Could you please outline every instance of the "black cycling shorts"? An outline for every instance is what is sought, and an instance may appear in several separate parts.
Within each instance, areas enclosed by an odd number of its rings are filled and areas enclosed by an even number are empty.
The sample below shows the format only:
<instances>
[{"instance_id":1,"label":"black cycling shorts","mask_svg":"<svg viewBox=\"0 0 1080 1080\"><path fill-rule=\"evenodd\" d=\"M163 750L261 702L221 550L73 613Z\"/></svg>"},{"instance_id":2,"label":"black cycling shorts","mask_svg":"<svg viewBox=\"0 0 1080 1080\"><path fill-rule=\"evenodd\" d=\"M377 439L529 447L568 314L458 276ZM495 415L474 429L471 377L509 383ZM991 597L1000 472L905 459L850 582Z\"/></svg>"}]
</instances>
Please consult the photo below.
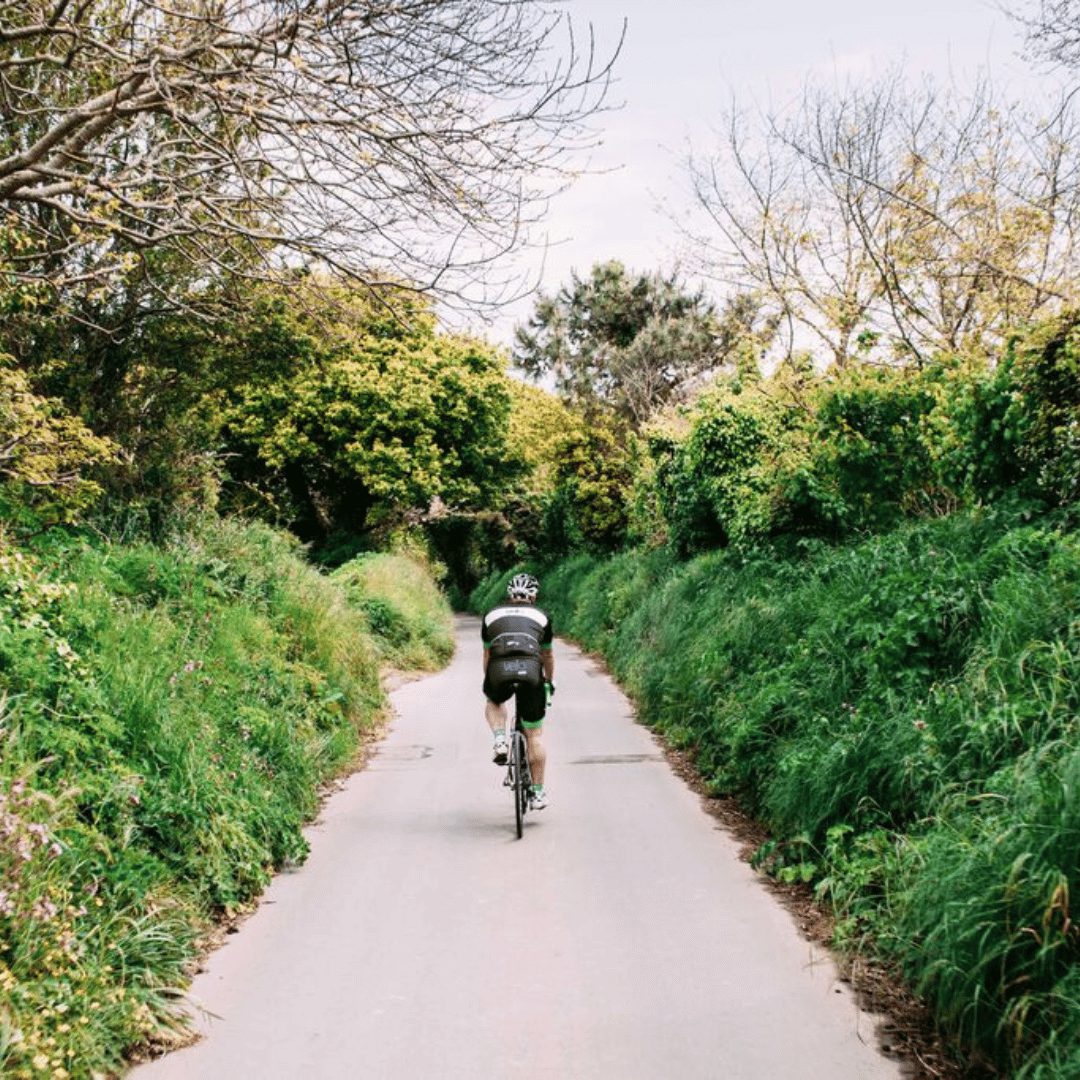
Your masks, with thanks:
<instances>
[{"instance_id":1,"label":"black cycling shorts","mask_svg":"<svg viewBox=\"0 0 1080 1080\"><path fill-rule=\"evenodd\" d=\"M541 660L534 657L490 659L488 664L483 685L483 692L489 701L501 705L516 693L517 715L525 726L536 726L545 718L546 698Z\"/></svg>"}]
</instances>

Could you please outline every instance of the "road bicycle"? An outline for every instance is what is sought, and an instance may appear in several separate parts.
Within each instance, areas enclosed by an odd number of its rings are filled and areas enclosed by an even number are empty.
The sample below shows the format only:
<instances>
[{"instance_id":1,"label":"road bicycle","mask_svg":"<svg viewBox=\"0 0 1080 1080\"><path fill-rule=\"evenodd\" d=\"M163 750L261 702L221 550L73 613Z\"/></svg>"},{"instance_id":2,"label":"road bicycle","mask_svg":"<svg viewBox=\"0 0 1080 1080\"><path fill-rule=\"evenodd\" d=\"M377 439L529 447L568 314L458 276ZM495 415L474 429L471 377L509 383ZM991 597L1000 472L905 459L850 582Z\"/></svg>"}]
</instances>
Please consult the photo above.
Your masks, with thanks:
<instances>
[{"instance_id":1,"label":"road bicycle","mask_svg":"<svg viewBox=\"0 0 1080 1080\"><path fill-rule=\"evenodd\" d=\"M532 776L528 758L528 749L527 740L520 719L517 714L515 702L514 723L509 742L507 768L504 786L510 789L514 803L516 836L520 839L523 834L524 817L529 807L530 794L532 789Z\"/></svg>"}]
</instances>

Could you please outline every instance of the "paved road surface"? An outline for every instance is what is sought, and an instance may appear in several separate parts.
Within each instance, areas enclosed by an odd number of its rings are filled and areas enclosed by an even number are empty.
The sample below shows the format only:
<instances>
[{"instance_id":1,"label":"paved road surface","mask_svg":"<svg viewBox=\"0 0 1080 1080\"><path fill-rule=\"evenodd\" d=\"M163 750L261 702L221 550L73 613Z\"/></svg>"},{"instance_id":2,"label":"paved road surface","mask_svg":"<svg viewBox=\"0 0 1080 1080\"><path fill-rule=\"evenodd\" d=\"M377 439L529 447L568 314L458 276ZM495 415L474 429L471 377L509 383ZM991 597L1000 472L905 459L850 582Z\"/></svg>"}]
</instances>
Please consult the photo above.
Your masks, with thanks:
<instances>
[{"instance_id":1,"label":"paved road surface","mask_svg":"<svg viewBox=\"0 0 1080 1080\"><path fill-rule=\"evenodd\" d=\"M899 1068L876 1052L873 1019L858 1012L827 958L803 939L689 790L672 774L647 731L633 723L627 702L594 664L568 645L556 643L558 695L548 723L550 807L528 817L523 840L513 838L512 802L489 758L489 735L481 718L478 623L462 618L458 656L446 672L406 685L392 696L399 717L372 763L329 801L311 834L312 854L303 869L276 878L258 912L212 957L191 994L204 1009L202 1042L133 1071L134 1080L352 1080L741 1080L871 1080L900 1077Z\"/></svg>"}]
</instances>

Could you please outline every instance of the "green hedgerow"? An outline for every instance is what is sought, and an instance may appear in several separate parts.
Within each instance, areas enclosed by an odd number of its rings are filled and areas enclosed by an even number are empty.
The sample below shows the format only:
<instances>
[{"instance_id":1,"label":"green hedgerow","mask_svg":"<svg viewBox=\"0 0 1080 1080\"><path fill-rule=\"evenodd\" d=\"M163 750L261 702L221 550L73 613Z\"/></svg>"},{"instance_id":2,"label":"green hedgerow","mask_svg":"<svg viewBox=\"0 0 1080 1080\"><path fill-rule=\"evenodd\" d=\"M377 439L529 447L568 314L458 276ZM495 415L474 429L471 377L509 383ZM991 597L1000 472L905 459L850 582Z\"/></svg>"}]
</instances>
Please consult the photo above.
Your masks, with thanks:
<instances>
[{"instance_id":1,"label":"green hedgerow","mask_svg":"<svg viewBox=\"0 0 1080 1080\"><path fill-rule=\"evenodd\" d=\"M422 606L424 569L402 558L393 581L410 580L408 593L374 575L364 581L362 597L304 563L296 543L264 526L215 519L162 545L50 536L31 554L0 537L0 844L0 1073L15 1077L88 1076L121 1068L123 1050L142 1040L167 1038L182 1025L176 1008L202 935L215 915L249 905L276 868L307 853L302 827L315 813L320 784L352 762L362 733L373 725L383 705L378 665L398 644L380 637L365 609L384 603L440 641L448 640L449 614L438 612L433 585ZM431 666L446 646L417 645L408 655Z\"/></svg>"},{"instance_id":2,"label":"green hedgerow","mask_svg":"<svg viewBox=\"0 0 1080 1080\"><path fill-rule=\"evenodd\" d=\"M871 948L901 966L956 1037L1018 1076L1068 1076L1080 1056L1080 936L1070 903L1080 886L1080 538L1065 526L1000 507L912 524L841 547L803 540L793 553L729 549L680 563L664 552L626 552L608 559L582 556L540 571L543 602L560 632L601 653L637 703L642 719L691 752L711 791L733 793L771 828L774 838L760 860L779 876L812 882L839 915L838 940ZM499 597L506 576L496 576L474 592L473 606L484 607Z\"/></svg>"}]
</instances>

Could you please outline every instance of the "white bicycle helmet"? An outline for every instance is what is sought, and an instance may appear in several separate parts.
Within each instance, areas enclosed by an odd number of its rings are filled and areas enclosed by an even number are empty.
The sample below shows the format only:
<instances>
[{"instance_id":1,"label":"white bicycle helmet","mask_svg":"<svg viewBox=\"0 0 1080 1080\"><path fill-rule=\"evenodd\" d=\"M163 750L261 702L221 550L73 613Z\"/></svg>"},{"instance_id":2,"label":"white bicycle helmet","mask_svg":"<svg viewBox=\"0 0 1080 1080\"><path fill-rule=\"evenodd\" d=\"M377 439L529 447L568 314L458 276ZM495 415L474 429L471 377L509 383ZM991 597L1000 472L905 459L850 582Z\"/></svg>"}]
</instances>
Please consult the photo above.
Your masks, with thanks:
<instances>
[{"instance_id":1,"label":"white bicycle helmet","mask_svg":"<svg viewBox=\"0 0 1080 1080\"><path fill-rule=\"evenodd\" d=\"M507 587L507 594L510 600L532 602L536 600L539 590L539 582L532 574L522 573L512 577Z\"/></svg>"}]
</instances>

